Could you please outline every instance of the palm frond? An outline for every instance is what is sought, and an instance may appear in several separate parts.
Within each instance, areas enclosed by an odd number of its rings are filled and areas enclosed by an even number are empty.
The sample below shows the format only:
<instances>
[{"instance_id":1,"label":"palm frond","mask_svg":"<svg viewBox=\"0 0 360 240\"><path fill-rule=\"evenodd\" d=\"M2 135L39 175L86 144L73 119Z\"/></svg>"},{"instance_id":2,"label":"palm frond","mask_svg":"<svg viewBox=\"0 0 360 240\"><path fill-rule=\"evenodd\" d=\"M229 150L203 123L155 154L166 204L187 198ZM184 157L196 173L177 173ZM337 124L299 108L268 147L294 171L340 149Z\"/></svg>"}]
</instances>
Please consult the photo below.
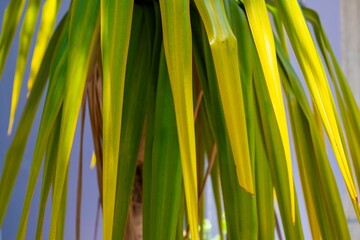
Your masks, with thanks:
<instances>
[{"instance_id":1,"label":"palm frond","mask_svg":"<svg viewBox=\"0 0 360 240\"><path fill-rule=\"evenodd\" d=\"M360 220L360 210L356 189L360 182L360 111L333 52L317 13L293 0L208 0L181 1L154 0L119 1L111 0L72 0L69 9L58 26L54 27L62 0L46 0L43 5L37 0L11 0L4 15L0 39L0 73L2 73L17 28L23 14L11 107L9 131L13 124L25 69L28 64L31 69L28 85L28 98L5 159L0 182L0 226L5 222L10 200L42 94L46 91L37 135L17 238L27 239L27 229L33 197L43 165L36 239L42 238L46 206L52 188L50 239L64 239L67 207L68 185L74 181L69 174L70 157L80 110L88 105L92 134L99 196L97 209L103 209L103 239L209 239L206 216L207 186L211 178L219 231L219 239L276 239L275 228L279 238L302 239L309 234L304 232L301 217L307 218L313 239L350 239L350 234L333 168L338 167L343 177L356 213ZM82 183L82 160L80 156L76 238L80 239L82 191L89 186ZM305 79L304 84L294 69L289 56L292 47ZM27 63L38 17L40 26L32 58ZM300 213L299 205L302 190L307 214ZM299 173L301 189L295 188L295 165ZM338 166L331 166L329 150L334 152ZM313 26L314 37L309 30L308 23ZM331 149L325 149L327 139L331 144ZM326 69L332 82L327 82ZM83 112L82 129L86 113Z\"/></svg>"}]
</instances>

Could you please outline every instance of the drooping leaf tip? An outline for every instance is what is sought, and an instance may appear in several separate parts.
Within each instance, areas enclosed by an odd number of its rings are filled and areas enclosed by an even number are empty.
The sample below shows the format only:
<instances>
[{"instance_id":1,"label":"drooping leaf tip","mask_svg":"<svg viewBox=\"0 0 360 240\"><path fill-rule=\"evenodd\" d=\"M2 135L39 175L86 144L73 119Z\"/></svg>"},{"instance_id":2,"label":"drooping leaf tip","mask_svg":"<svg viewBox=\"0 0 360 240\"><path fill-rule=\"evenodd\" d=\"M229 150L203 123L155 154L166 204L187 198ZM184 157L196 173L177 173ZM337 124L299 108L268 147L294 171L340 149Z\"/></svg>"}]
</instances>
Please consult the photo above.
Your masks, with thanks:
<instances>
[{"instance_id":1,"label":"drooping leaf tip","mask_svg":"<svg viewBox=\"0 0 360 240\"><path fill-rule=\"evenodd\" d=\"M13 125L14 121L14 117L12 116L11 115L9 122L8 130L7 131L7 135L10 136L12 132Z\"/></svg>"}]
</instances>

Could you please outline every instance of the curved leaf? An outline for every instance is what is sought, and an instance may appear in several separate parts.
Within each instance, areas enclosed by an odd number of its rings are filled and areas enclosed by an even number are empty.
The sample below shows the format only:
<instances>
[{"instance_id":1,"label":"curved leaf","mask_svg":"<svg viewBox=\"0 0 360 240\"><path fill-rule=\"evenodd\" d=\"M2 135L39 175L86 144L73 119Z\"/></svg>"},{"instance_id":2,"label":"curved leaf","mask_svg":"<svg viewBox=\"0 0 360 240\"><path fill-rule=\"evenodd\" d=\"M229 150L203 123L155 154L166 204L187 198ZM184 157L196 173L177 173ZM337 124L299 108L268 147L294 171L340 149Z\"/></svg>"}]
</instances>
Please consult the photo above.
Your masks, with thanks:
<instances>
[{"instance_id":1,"label":"curved leaf","mask_svg":"<svg viewBox=\"0 0 360 240\"><path fill-rule=\"evenodd\" d=\"M343 142L341 137L342 133L340 126L338 124L337 113L333 106L335 106L325 72L319 56L317 52L304 18L298 3L296 0L277 0L276 3L284 23L294 50L305 78L315 105L321 117L325 129L327 133L347 188L354 205L355 209L359 210L358 198L346 155Z\"/></svg>"}]
</instances>

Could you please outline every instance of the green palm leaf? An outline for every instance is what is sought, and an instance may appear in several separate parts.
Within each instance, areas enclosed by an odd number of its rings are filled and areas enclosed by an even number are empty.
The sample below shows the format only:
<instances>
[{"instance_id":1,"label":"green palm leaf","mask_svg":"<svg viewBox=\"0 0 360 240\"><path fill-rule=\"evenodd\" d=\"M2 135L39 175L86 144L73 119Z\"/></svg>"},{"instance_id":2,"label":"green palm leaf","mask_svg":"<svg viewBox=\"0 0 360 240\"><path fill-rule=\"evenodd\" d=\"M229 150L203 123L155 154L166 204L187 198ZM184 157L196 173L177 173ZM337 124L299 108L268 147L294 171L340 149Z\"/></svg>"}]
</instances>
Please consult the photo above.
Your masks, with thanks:
<instances>
[{"instance_id":1,"label":"green palm leaf","mask_svg":"<svg viewBox=\"0 0 360 240\"><path fill-rule=\"evenodd\" d=\"M192 51L189 0L181 0L174 2L168 0L160 1L160 5L163 29L164 47L173 97L174 101L176 119L179 141L185 192L187 211L191 234L193 239L198 239L197 229L198 221L197 213L198 209L197 196L196 161L194 120L193 114L192 83L192 74L191 55Z\"/></svg>"},{"instance_id":2,"label":"green palm leaf","mask_svg":"<svg viewBox=\"0 0 360 240\"><path fill-rule=\"evenodd\" d=\"M19 127L16 132L13 141L9 148L5 159L5 163L1 177L0 184L0 203L2 207L0 210L0 223L2 223L5 216L5 212L10 198L10 194L15 183L16 177L20 167L23 154L26 146L26 142L30 132L36 112L39 103L41 99L42 93L46 85L51 67L54 57L55 50L57 45L61 41L60 37L64 32L64 28L67 19L66 16L57 29L50 42L44 57L44 60L41 66L34 85L33 92L29 97L21 118L20 120Z\"/></svg>"},{"instance_id":3,"label":"green palm leaf","mask_svg":"<svg viewBox=\"0 0 360 240\"><path fill-rule=\"evenodd\" d=\"M64 205L62 198L65 198L66 194L65 190L69 161L78 115L81 105L84 93L85 85L90 65L92 55L91 49L93 49L98 39L99 27L100 23L99 14L100 1L93 1L85 8L83 8L84 1L80 0L72 3L69 15L69 30L68 63L65 85L64 100L62 114L58 151L58 155L56 161L56 170L54 184L51 222L50 235L50 239L55 239L57 235L61 233L56 230L58 224L61 226L62 213L60 208Z\"/></svg>"},{"instance_id":4,"label":"green palm leaf","mask_svg":"<svg viewBox=\"0 0 360 240\"><path fill-rule=\"evenodd\" d=\"M360 210L353 175L353 171L359 184L360 111L332 50L319 17L315 11L300 5L296 0L178 0L135 0L127 1L105 0L71 0L68 12L53 32L62 0L44 0L41 17L39 13L42 0L9 0L9 4L4 14L0 38L0 76L4 68L8 54L21 18L22 22L11 103L9 133L13 124L24 73L27 66L31 67L28 83L28 98L2 167L0 184L0 225L7 221L8 206L21 164L28 138L44 89L46 92L16 239L28 238L28 224L39 177L42 172L42 179L36 233L36 239L42 238L49 195L52 188L50 239L63 239L66 235L70 186L75 181L70 174L71 153L80 110L83 106L81 135L84 131L85 108L88 104L95 153L92 161L95 165L99 191L97 220L102 209L103 239L264 239L274 239L283 235L288 239L303 239L308 236L301 225L308 220L313 239L351 239L351 235L339 192L339 187L326 145L329 139L356 213L360 216ZM81 212L83 188L94 187L82 183L82 160L80 160L76 222L76 238L80 238ZM207 220L208 200L214 197L219 234L214 238L209 227L216 224ZM305 79L305 85L294 69L289 57L293 49ZM39 27L32 59L28 58L37 22ZM294 186L293 167L297 167L299 178L301 189ZM332 83L328 82L323 64L331 77ZM312 25L314 31L310 33L306 20ZM305 206L299 206L301 199L303 194ZM84 142L81 136L81 154ZM306 207L307 214L299 211ZM213 196L206 191L213 190Z\"/></svg>"},{"instance_id":5,"label":"green palm leaf","mask_svg":"<svg viewBox=\"0 0 360 240\"><path fill-rule=\"evenodd\" d=\"M126 63L130 38L131 23L133 11L133 0L125 1L101 0L101 43L103 70L103 139L104 143L103 184L103 192L105 200L103 204L104 216L103 227L104 225L104 239L110 239L113 227L117 175L122 115Z\"/></svg>"}]
</instances>

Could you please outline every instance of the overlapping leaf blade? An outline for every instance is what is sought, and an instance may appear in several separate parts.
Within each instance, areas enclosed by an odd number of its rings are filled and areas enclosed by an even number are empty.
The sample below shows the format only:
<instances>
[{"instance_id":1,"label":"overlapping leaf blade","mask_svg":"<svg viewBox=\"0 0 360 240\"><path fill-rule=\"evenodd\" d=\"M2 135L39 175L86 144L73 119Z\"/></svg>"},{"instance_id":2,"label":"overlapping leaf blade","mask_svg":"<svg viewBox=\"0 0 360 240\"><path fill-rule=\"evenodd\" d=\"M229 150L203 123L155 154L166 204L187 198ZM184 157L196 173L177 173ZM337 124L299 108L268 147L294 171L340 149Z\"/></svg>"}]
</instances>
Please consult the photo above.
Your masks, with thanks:
<instances>
[{"instance_id":1,"label":"overlapping leaf blade","mask_svg":"<svg viewBox=\"0 0 360 240\"><path fill-rule=\"evenodd\" d=\"M181 158L188 220L190 227L191 235L194 240L198 239L198 216L197 191L195 137L193 107L192 76L192 49L189 0L169 1L171 0L161 0L160 5L163 31L164 47L174 103Z\"/></svg>"},{"instance_id":2,"label":"overlapping leaf blade","mask_svg":"<svg viewBox=\"0 0 360 240\"><path fill-rule=\"evenodd\" d=\"M66 216L66 209L68 190L68 185L69 173L69 169L67 169L65 173L65 177L64 188L62 193L60 205L58 210L59 214L58 216L58 220L56 224L56 235L55 239L64 239L65 228ZM53 200L54 198L54 194L55 194L53 190ZM56 174L55 177L56 179Z\"/></svg>"},{"instance_id":3,"label":"overlapping leaf blade","mask_svg":"<svg viewBox=\"0 0 360 240\"><path fill-rule=\"evenodd\" d=\"M42 93L46 85L53 60L55 50L66 21L66 17L65 17L55 32L50 42L45 54L43 63L41 65L34 85L33 92L29 97L20 120L19 127L16 132L7 153L0 182L0 205L2 206L0 209L0 224L3 221L12 190L20 167L23 154L25 150L26 143L33 123L37 108L42 96Z\"/></svg>"},{"instance_id":4,"label":"overlapping leaf blade","mask_svg":"<svg viewBox=\"0 0 360 240\"><path fill-rule=\"evenodd\" d=\"M303 235L301 226L301 222L299 222L299 216L296 204L297 200L294 195L295 203L295 224L294 222L292 206L290 199L290 191L288 179L288 174L284 149L281 142L281 137L274 111L266 85L262 84L264 80L264 77L258 56L254 54L254 79L257 100L261 121L264 142L267 156L269 161L269 165L273 184L275 188L284 231L287 238L302 239ZM255 53L256 50L254 44L252 48Z\"/></svg>"},{"instance_id":5,"label":"overlapping leaf blade","mask_svg":"<svg viewBox=\"0 0 360 240\"><path fill-rule=\"evenodd\" d=\"M345 144L342 140L342 135L341 128L338 123L339 123L335 106L327 80L325 72L309 31L298 3L296 0L277 0L276 3L286 28L289 37L303 73L316 108L319 113L333 149L347 188L350 196L354 205L355 209L359 209L357 193L353 181L346 154Z\"/></svg>"},{"instance_id":6,"label":"overlapping leaf blade","mask_svg":"<svg viewBox=\"0 0 360 240\"><path fill-rule=\"evenodd\" d=\"M282 92L276 57L275 46L269 18L264 0L245 0L244 3L253 37L264 74L264 78L269 94L279 130L281 139L281 144L284 150L288 176L288 181L291 205L292 220L295 221L295 199L292 166L289 137Z\"/></svg>"},{"instance_id":7,"label":"overlapping leaf blade","mask_svg":"<svg viewBox=\"0 0 360 240\"><path fill-rule=\"evenodd\" d=\"M30 76L27 84L28 90L28 95L29 95L34 83L36 75L38 74L40 64L43 60L44 53L47 45L50 38L53 33L53 31L55 24L56 17L61 4L62 0L46 0L43 5L42 12L41 20L36 42L34 49L33 56L31 62L31 67Z\"/></svg>"},{"instance_id":8,"label":"overlapping leaf blade","mask_svg":"<svg viewBox=\"0 0 360 240\"><path fill-rule=\"evenodd\" d=\"M50 81L40 124L30 171L24 205L19 227L17 239L25 239L26 228L32 197L34 193L37 181L40 171L44 154L47 147L48 141L63 102L64 94L65 79L66 79L67 64L68 32L69 24L67 16L64 29L60 37L57 47L56 47L54 59L52 64L53 68L50 74Z\"/></svg>"},{"instance_id":9,"label":"overlapping leaf blade","mask_svg":"<svg viewBox=\"0 0 360 240\"><path fill-rule=\"evenodd\" d=\"M239 185L251 194L254 194L254 187L251 167L245 116L244 105L238 60L237 42L228 22L224 7L221 1L212 0L210 1L196 0L195 3L198 9L204 24L210 45L216 71L224 115L235 162ZM239 104L234 104L236 102Z\"/></svg>"},{"instance_id":10,"label":"overlapping leaf blade","mask_svg":"<svg viewBox=\"0 0 360 240\"><path fill-rule=\"evenodd\" d=\"M122 118L124 87L127 58L129 45L134 1L101 0L101 43L103 70L103 164L103 227L104 239L110 239L113 231L113 227L118 164Z\"/></svg>"},{"instance_id":11,"label":"overlapping leaf blade","mask_svg":"<svg viewBox=\"0 0 360 240\"><path fill-rule=\"evenodd\" d=\"M114 220L113 239L120 239L124 237L128 215L129 206L132 206L131 199L133 188L136 167L140 160L139 158L140 144L141 143L147 105L149 88L151 81L149 78L151 60L152 42L152 30L145 25L145 11L153 11L153 8L142 8L138 6L134 6L134 14L132 24L130 43L128 55L124 92L121 134L117 180L116 200L115 205ZM148 18L148 21L153 20Z\"/></svg>"},{"instance_id":12,"label":"overlapping leaf blade","mask_svg":"<svg viewBox=\"0 0 360 240\"><path fill-rule=\"evenodd\" d=\"M11 107L9 124L8 131L8 135L10 135L12 130L13 125L18 102L19 98L25 69L29 51L32 38L35 28L40 6L41 0L29 0L27 5L23 22L20 33L19 49L16 66L15 75L13 82L13 86Z\"/></svg>"},{"instance_id":13,"label":"overlapping leaf blade","mask_svg":"<svg viewBox=\"0 0 360 240\"><path fill-rule=\"evenodd\" d=\"M155 110L154 138L152 147L151 190L152 188L150 204L151 220L150 224L151 232L145 239L176 239L176 232L178 223L179 211L182 195L182 175L179 144L176 124L175 111L165 57L163 49L162 51L159 67L159 74ZM162 206L160 209L158 206Z\"/></svg>"},{"instance_id":14,"label":"overlapping leaf blade","mask_svg":"<svg viewBox=\"0 0 360 240\"><path fill-rule=\"evenodd\" d=\"M313 115L301 84L284 53L279 44L277 44L277 52L280 65L280 69L283 76L282 80L290 102L289 107L291 119L293 123L294 140L298 158L299 171L304 191L304 194L307 206L311 208L311 204L315 205L314 212L308 214L312 218L317 217L322 236L323 238L332 237L343 239L349 238L349 234L343 209L340 207L334 208L333 206L341 206L341 199L336 185L334 176L327 158L325 147L323 143L323 139L320 135ZM310 223L314 221L314 219L310 219ZM310 227L315 228L316 224ZM317 237L316 233L312 236Z\"/></svg>"},{"instance_id":15,"label":"overlapping leaf blade","mask_svg":"<svg viewBox=\"0 0 360 240\"><path fill-rule=\"evenodd\" d=\"M341 203L336 183L326 155L321 119L333 144L355 207L359 211L346 150L337 144L349 145L358 179L359 133L359 110L336 60L317 15L304 7L305 14L315 27L315 35L333 81L343 121L338 118L333 100L321 65L315 55L301 19L298 29L289 9L294 6L296 16L301 18L293 0L277 0L277 9L273 1L257 0L245 0L246 14L242 0L195 0L195 4L187 0L175 2L164 0L157 2L137 2L133 11L134 1L98 0L93 1L73 0L71 7L70 43L70 58L65 45L62 49L52 42L43 60L43 51L50 36L61 0L46 0L43 15L44 28L39 35L29 85L30 90L35 78L34 91L38 96L31 94L17 133L7 155L0 185L0 201L5 207L0 209L0 224L3 219L38 103L50 71L50 83L35 150L18 238L24 239L29 208L45 151L46 155L38 223L37 238L41 238L45 207L51 186L55 187L53 195L54 201L50 239L64 238L69 157L80 105L82 101L87 74L101 73L102 60L104 64L104 93L96 99L97 124L103 112L104 132L101 120L94 132L98 157L104 160L104 175L102 175L102 160L97 161L99 182L102 195L100 202L104 204L104 239L124 237L135 168L139 152L139 141L145 141L143 216L144 239L183 239L184 207L188 206L186 218L191 227L191 238L198 239L198 216L203 220L204 210L198 211L198 199L202 192L204 170L203 166L206 154L210 159L207 176L211 172L219 223L221 219L220 179L228 229L227 238L243 239L274 237L274 217L273 186L276 190L285 236L290 239L303 239L296 196L293 186L287 130L277 64L280 70L284 91L287 95L294 142L313 238L350 238L343 209L338 207ZM306 77L311 79L310 90L318 101L309 102L287 58L286 40L282 23L286 26ZM14 13L14 20L4 15L3 32L9 33L9 39L0 38L0 67L1 71L25 2L12 0L7 11ZM25 36L33 31L35 20L30 18L32 10L37 14L40 1L30 0L24 23L16 82L20 82L30 41ZM272 31L269 27L266 5L274 17L277 35L282 41L276 45L278 57L276 62ZM192 76L195 76L196 94L204 94L196 111L199 115L194 129ZM164 28L165 48L161 53L160 74L158 83L159 58L162 41L160 28ZM96 59L100 71L89 70L91 57ZM96 40L101 29L102 59ZM347 139L342 136L340 122L346 131ZM248 19L252 25L253 36L249 33ZM267 31L254 30L257 24ZM98 75L96 91L101 89ZM38 64L44 61L37 76ZM60 110L65 97L64 111ZM192 28L189 27L191 9ZM67 78L66 87L61 79ZM59 54L53 58L51 51ZM195 44L192 49L191 35ZM20 4L16 10L14 3ZM195 145L198 154L195 158Z\"/></svg>"},{"instance_id":16,"label":"overlapping leaf blade","mask_svg":"<svg viewBox=\"0 0 360 240\"><path fill-rule=\"evenodd\" d=\"M3 70L5 66L6 59L9 52L10 48L12 42L18 25L23 11L26 0L10 0L9 4L5 10L4 15L2 21L2 29L0 37L0 77L2 74Z\"/></svg>"},{"instance_id":17,"label":"overlapping leaf blade","mask_svg":"<svg viewBox=\"0 0 360 240\"><path fill-rule=\"evenodd\" d=\"M317 13L309 8L303 7L302 10L307 20L313 25L317 42L335 88L337 100L342 118L342 122L346 133L348 146L349 146L358 185L360 184L360 137L360 111L344 75L335 56Z\"/></svg>"},{"instance_id":18,"label":"overlapping leaf blade","mask_svg":"<svg viewBox=\"0 0 360 240\"><path fill-rule=\"evenodd\" d=\"M53 186L54 179L56 167L56 162L52 160L56 159L58 152L58 147L60 131L61 122L61 111L58 115L49 139L48 146L46 152L42 182L39 207L38 217L36 233L36 239L42 239L43 230L43 224L45 216L46 206L51 186Z\"/></svg>"},{"instance_id":19,"label":"overlapping leaf blade","mask_svg":"<svg viewBox=\"0 0 360 240\"><path fill-rule=\"evenodd\" d=\"M152 51L151 68L149 76L150 80L150 85L148 89L147 115L146 116L146 137L144 153L143 174L143 236L145 240L152 235L152 228L151 223L153 222L152 215L151 201L152 195L152 165L152 153L154 132L155 116L155 106L158 74L159 68L159 60L162 47L162 36L161 15L160 10L159 3L153 2L154 15L145 15L146 19L146 23L149 24L149 28L155 28L154 31ZM152 20L147 19L147 17L152 17ZM182 235L182 227L181 228L181 237Z\"/></svg>"},{"instance_id":20,"label":"overlapping leaf blade","mask_svg":"<svg viewBox=\"0 0 360 240\"><path fill-rule=\"evenodd\" d=\"M275 217L273 193L273 185L269 165L269 161L265 147L264 139L261 123L259 109L256 112L256 135L255 139L256 143L255 166L256 200L257 204L258 224L258 235L259 239L274 239Z\"/></svg>"},{"instance_id":21,"label":"overlapping leaf blade","mask_svg":"<svg viewBox=\"0 0 360 240\"><path fill-rule=\"evenodd\" d=\"M50 234L50 239L55 239L59 233L57 231L57 225L61 223L62 214L59 208L63 205L62 200L64 193L71 151L73 142L79 113L84 93L88 73L95 45L98 40L100 21L99 11L100 5L99 0L89 1L81 0L77 0L72 2L71 8L69 14L69 39L67 72L65 86L65 91L62 115L59 145L56 166L56 171L54 184L53 199Z\"/></svg>"},{"instance_id":22,"label":"overlapping leaf blade","mask_svg":"<svg viewBox=\"0 0 360 240\"><path fill-rule=\"evenodd\" d=\"M204 93L204 103L211 131L215 138L216 145L218 150L218 155L220 176L227 226L227 235L229 238L248 237L254 234L255 238L257 233L256 214L256 207L254 210L254 204L255 198L250 195L238 185L237 175L232 153L232 149L227 134L225 119L223 113L216 75L210 47L204 27L202 26L200 17L194 8L191 14L193 29L203 29L200 31L193 31L194 49L195 64L197 73L201 82L201 86Z\"/></svg>"}]
</instances>

